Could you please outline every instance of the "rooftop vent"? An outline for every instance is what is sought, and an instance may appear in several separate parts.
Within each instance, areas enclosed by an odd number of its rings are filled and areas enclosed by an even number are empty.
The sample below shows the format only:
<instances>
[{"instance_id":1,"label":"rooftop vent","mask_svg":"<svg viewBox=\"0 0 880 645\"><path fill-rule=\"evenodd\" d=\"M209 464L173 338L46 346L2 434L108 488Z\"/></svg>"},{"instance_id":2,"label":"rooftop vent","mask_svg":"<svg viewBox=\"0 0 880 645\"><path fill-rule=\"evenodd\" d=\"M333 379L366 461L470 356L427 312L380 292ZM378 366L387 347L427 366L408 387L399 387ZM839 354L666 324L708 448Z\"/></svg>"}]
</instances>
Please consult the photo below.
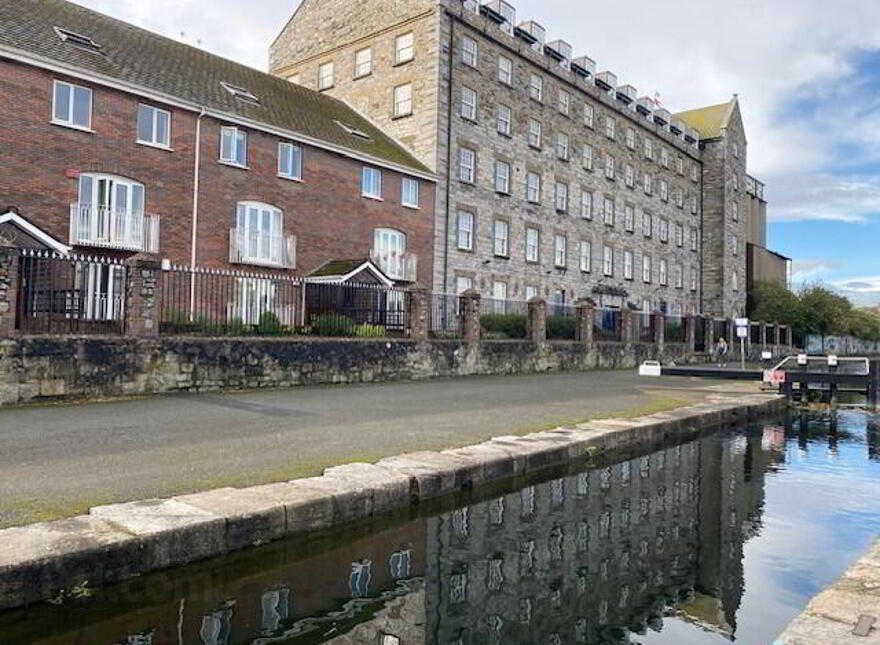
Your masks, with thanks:
<instances>
[{"instance_id":1,"label":"rooftop vent","mask_svg":"<svg viewBox=\"0 0 880 645\"><path fill-rule=\"evenodd\" d=\"M628 85L623 85L617 88L617 99L628 105L635 101L638 92L634 86L627 84Z\"/></svg>"},{"instance_id":2,"label":"rooftop vent","mask_svg":"<svg viewBox=\"0 0 880 645\"><path fill-rule=\"evenodd\" d=\"M371 137L366 133L361 130L343 122L336 120L335 123L349 134L356 137L366 140L371 140Z\"/></svg>"},{"instance_id":3,"label":"rooftop vent","mask_svg":"<svg viewBox=\"0 0 880 645\"><path fill-rule=\"evenodd\" d=\"M245 88L223 81L220 82L221 86L236 98L256 105L260 105L260 99L257 97Z\"/></svg>"},{"instance_id":4,"label":"rooftop vent","mask_svg":"<svg viewBox=\"0 0 880 645\"><path fill-rule=\"evenodd\" d=\"M615 74L609 71L604 71L596 75L595 82L598 87L608 92L613 92L617 85L617 78Z\"/></svg>"},{"instance_id":5,"label":"rooftop vent","mask_svg":"<svg viewBox=\"0 0 880 645\"><path fill-rule=\"evenodd\" d=\"M81 34L55 26L53 28L56 34L61 40L86 50L98 53L102 53L102 46L98 43L90 38Z\"/></svg>"},{"instance_id":6,"label":"rooftop vent","mask_svg":"<svg viewBox=\"0 0 880 645\"><path fill-rule=\"evenodd\" d=\"M656 106L654 101L652 98L645 96L638 98L636 102L636 111L640 114L646 117L649 117L651 113L652 113Z\"/></svg>"},{"instance_id":7,"label":"rooftop vent","mask_svg":"<svg viewBox=\"0 0 880 645\"><path fill-rule=\"evenodd\" d=\"M572 60L570 66L573 72L584 78L588 78L591 76L595 76L596 70L596 63L590 58L586 56L582 56Z\"/></svg>"},{"instance_id":8,"label":"rooftop vent","mask_svg":"<svg viewBox=\"0 0 880 645\"><path fill-rule=\"evenodd\" d=\"M685 131L686 127L685 123L680 119L674 119L670 125L670 131L677 135L681 135Z\"/></svg>"},{"instance_id":9,"label":"rooftop vent","mask_svg":"<svg viewBox=\"0 0 880 645\"><path fill-rule=\"evenodd\" d=\"M503 0L490 0L481 5L481 12L489 19L497 23L504 32L513 35L513 26L515 22L516 11L514 7Z\"/></svg>"},{"instance_id":10,"label":"rooftop vent","mask_svg":"<svg viewBox=\"0 0 880 645\"><path fill-rule=\"evenodd\" d=\"M462 4L465 9L478 14L480 10L478 0L461 0Z\"/></svg>"},{"instance_id":11,"label":"rooftop vent","mask_svg":"<svg viewBox=\"0 0 880 645\"><path fill-rule=\"evenodd\" d=\"M519 24L515 30L515 34L530 45L533 49L542 50L546 36L546 30L539 24L533 21L526 21Z\"/></svg>"},{"instance_id":12,"label":"rooftop vent","mask_svg":"<svg viewBox=\"0 0 880 645\"><path fill-rule=\"evenodd\" d=\"M684 139L689 143L693 144L697 143L699 139L699 135L698 131L689 127L684 130Z\"/></svg>"},{"instance_id":13,"label":"rooftop vent","mask_svg":"<svg viewBox=\"0 0 880 645\"><path fill-rule=\"evenodd\" d=\"M671 114L667 109L663 108L658 108L653 111L653 118L654 122L661 126L665 126L669 124L671 120Z\"/></svg>"},{"instance_id":14,"label":"rooftop vent","mask_svg":"<svg viewBox=\"0 0 880 645\"><path fill-rule=\"evenodd\" d=\"M546 54L561 64L565 66L572 56L572 46L563 40L555 40L545 45L544 50Z\"/></svg>"}]
</instances>

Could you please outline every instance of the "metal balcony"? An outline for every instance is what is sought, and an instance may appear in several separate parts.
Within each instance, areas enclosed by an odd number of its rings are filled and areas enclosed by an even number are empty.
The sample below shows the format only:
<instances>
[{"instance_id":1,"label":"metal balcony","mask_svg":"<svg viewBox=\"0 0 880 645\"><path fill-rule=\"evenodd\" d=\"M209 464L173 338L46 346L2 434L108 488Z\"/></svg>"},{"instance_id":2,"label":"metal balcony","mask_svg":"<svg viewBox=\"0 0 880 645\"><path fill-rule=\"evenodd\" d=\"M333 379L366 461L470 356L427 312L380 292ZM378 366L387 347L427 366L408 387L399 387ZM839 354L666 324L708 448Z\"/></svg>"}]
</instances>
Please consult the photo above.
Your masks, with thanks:
<instances>
[{"instance_id":1,"label":"metal balcony","mask_svg":"<svg viewBox=\"0 0 880 645\"><path fill-rule=\"evenodd\" d=\"M260 231L236 228L231 228L230 233L230 254L229 261L233 264L243 264L264 266L288 269L296 269L296 255L297 245L295 236L274 235Z\"/></svg>"},{"instance_id":2,"label":"metal balcony","mask_svg":"<svg viewBox=\"0 0 880 645\"><path fill-rule=\"evenodd\" d=\"M398 281L411 282L415 282L417 278L417 256L412 253L382 252L375 249L371 254L371 259L383 272L388 278Z\"/></svg>"},{"instance_id":3,"label":"metal balcony","mask_svg":"<svg viewBox=\"0 0 880 645\"><path fill-rule=\"evenodd\" d=\"M160 220L158 216L136 211L119 210L87 203L72 203L70 209L70 244L76 245L141 252L159 253L159 240Z\"/></svg>"}]
</instances>

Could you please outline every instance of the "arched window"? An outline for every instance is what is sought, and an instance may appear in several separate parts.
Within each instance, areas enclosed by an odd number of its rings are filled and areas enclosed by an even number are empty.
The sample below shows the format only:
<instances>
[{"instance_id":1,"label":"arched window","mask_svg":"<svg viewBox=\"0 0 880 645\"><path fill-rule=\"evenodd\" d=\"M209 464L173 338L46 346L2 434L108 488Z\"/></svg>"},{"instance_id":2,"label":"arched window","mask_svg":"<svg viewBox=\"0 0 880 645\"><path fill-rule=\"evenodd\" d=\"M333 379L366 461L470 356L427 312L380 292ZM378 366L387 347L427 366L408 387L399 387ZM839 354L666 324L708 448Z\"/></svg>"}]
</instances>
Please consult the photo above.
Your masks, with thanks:
<instances>
[{"instance_id":1,"label":"arched window","mask_svg":"<svg viewBox=\"0 0 880 645\"><path fill-rule=\"evenodd\" d=\"M407 237L405 233L394 229L379 228L375 230L374 239L373 259L377 262L384 273L391 279L405 279L406 271L406 249Z\"/></svg>"},{"instance_id":2,"label":"arched window","mask_svg":"<svg viewBox=\"0 0 880 645\"><path fill-rule=\"evenodd\" d=\"M282 265L284 258L283 215L281 210L271 205L252 201L244 201L237 204L236 225L233 236L234 245L232 259L236 262L275 265Z\"/></svg>"},{"instance_id":3,"label":"arched window","mask_svg":"<svg viewBox=\"0 0 880 645\"><path fill-rule=\"evenodd\" d=\"M158 243L158 217L144 217L145 191L143 184L127 178L108 174L94 173L82 173L79 178L79 200L71 207L71 243L124 249L156 251Z\"/></svg>"}]
</instances>

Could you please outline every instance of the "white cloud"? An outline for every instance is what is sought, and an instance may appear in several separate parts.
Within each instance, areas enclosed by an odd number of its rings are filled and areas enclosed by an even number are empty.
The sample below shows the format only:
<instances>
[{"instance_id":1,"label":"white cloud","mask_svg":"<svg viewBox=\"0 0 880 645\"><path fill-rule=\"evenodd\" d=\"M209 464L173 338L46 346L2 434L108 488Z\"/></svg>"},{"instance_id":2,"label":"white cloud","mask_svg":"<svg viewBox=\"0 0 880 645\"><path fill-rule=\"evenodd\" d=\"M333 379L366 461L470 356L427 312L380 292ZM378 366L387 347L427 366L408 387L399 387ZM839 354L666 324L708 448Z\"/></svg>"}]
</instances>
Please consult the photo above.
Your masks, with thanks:
<instances>
[{"instance_id":1,"label":"white cloud","mask_svg":"<svg viewBox=\"0 0 880 645\"><path fill-rule=\"evenodd\" d=\"M821 259L795 259L792 263L792 282L796 287L806 282L814 281L834 271L839 267L839 263L833 260Z\"/></svg>"}]
</instances>

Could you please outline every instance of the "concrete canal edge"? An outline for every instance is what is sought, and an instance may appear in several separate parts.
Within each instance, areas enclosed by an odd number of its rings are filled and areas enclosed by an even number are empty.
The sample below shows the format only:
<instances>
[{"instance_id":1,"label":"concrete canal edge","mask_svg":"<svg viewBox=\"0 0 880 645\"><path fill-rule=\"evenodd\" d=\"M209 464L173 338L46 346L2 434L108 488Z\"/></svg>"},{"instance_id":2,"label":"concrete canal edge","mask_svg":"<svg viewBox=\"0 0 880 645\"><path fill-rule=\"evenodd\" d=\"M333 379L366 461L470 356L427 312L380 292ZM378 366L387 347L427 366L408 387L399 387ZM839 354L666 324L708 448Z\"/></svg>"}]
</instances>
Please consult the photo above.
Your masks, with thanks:
<instances>
[{"instance_id":1,"label":"concrete canal edge","mask_svg":"<svg viewBox=\"0 0 880 645\"><path fill-rule=\"evenodd\" d=\"M374 464L354 463L327 469L322 476L239 489L225 488L166 499L153 499L91 508L88 514L61 520L0 530L0 611L67 596L86 586L94 588L287 537L333 527L403 509L468 488L496 482L609 452L687 436L709 428L745 422L785 409L785 399L775 395L748 395L739 397L715 396L700 404L633 419L602 420L519 436L496 437L484 443L437 452L423 451L386 458Z\"/></svg>"},{"instance_id":2,"label":"concrete canal edge","mask_svg":"<svg viewBox=\"0 0 880 645\"><path fill-rule=\"evenodd\" d=\"M813 599L804 611L787 628L773 645L841 645L873 643L880 642L880 559L880 540L877 540L867 554L858 561L834 584ZM876 619L866 635L857 635L853 632L861 616Z\"/></svg>"}]
</instances>

